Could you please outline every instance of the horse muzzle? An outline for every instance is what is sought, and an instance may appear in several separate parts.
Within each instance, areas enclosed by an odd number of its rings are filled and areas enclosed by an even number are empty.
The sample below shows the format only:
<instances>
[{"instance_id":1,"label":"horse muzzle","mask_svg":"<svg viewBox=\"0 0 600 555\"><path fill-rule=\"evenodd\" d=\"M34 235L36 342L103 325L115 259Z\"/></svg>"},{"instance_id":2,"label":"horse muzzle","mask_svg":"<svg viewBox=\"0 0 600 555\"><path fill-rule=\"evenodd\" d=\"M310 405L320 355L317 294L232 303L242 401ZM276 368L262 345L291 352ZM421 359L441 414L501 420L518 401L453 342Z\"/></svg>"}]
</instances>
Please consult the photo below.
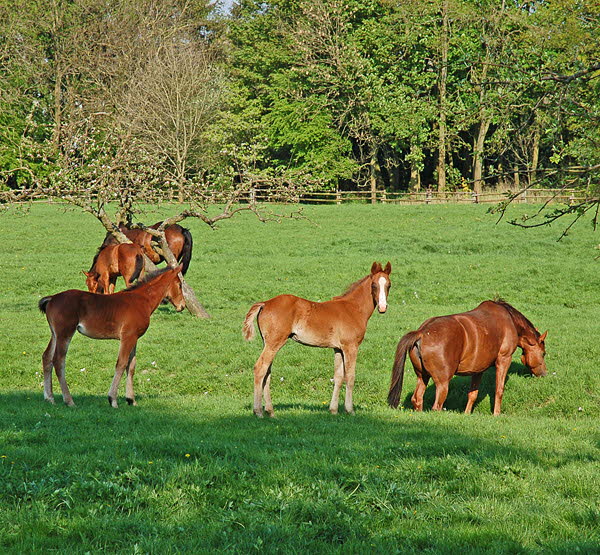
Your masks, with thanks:
<instances>
[{"instance_id":1,"label":"horse muzzle","mask_svg":"<svg viewBox=\"0 0 600 555\"><path fill-rule=\"evenodd\" d=\"M387 305L385 306L378 305L378 309L379 313L383 314L384 313L387 311Z\"/></svg>"},{"instance_id":2,"label":"horse muzzle","mask_svg":"<svg viewBox=\"0 0 600 555\"><path fill-rule=\"evenodd\" d=\"M544 364L535 368L531 368L531 370L534 376L539 377L545 377L547 374L547 370L545 364Z\"/></svg>"}]
</instances>

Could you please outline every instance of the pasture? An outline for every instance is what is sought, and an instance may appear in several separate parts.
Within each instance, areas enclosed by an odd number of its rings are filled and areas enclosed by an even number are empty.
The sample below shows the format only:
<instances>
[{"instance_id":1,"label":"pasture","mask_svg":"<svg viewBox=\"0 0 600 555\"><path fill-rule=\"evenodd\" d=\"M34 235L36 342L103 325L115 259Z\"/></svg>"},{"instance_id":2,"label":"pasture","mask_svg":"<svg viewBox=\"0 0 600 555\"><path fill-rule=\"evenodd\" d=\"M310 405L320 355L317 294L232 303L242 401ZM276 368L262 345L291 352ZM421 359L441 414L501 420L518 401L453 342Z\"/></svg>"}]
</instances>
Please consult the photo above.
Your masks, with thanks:
<instances>
[{"instance_id":1,"label":"pasture","mask_svg":"<svg viewBox=\"0 0 600 555\"><path fill-rule=\"evenodd\" d=\"M48 324L36 306L41 297L71 288L85 288L85 271L105 233L92 216L41 203L26 213L11 211L0 214L0 398L0 551L5 552L65 551L92 552L264 551L269 552L588 552L600 550L600 384L598 326L600 319L600 262L594 259L600 238L585 221L558 243L559 225L527 231L499 223L480 206L426 206L354 205L305 207L306 219L264 224L247 214L222 223L215 232L199 222L186 220L194 239L194 254L186 277L213 318L199 321L166 305L158 308L137 347L136 407L126 406L122 381L117 411L108 406L106 396L114 371L119 343L74 336L67 358L67 378L77 409L62 405L55 380L56 406L43 403L41 357L49 338ZM397 339L431 316L465 311L496 295L508 300L542 331L547 330L547 378L532 378L514 354L499 418L491 416L495 374L486 371L473 415L463 415L470 378L453 378L444 413L415 413L408 407L416 378L408 362L399 411L385 405ZM367 274L374 260L393 263L388 313L373 313L358 355L354 396L356 414L332 416L327 410L332 390L333 352L289 343L278 353L273 366L272 393L276 418L259 420L252 415L253 365L261 350L261 340L244 343L240 329L249 306L283 292L323 301L343 292L348 284ZM435 387L430 383L425 395L425 408L431 407ZM159 213L144 214L145 222L157 221ZM534 208L514 206L512 215Z\"/></svg>"}]
</instances>

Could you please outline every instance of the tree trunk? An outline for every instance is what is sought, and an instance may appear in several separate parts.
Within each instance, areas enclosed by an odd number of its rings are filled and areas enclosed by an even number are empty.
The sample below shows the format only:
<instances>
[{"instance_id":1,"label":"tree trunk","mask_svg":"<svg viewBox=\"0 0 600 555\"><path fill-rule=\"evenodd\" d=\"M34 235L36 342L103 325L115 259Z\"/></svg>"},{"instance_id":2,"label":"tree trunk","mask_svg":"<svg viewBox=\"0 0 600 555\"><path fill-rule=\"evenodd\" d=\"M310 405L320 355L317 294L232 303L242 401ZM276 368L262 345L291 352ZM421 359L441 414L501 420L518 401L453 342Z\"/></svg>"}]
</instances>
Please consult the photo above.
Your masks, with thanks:
<instances>
[{"instance_id":1,"label":"tree trunk","mask_svg":"<svg viewBox=\"0 0 600 555\"><path fill-rule=\"evenodd\" d=\"M446 120L447 70L449 43L449 28L448 5L448 0L442 0L442 22L441 45L441 59L438 83L439 95L439 122L438 145L438 162L437 166L438 182L438 191L443 191L446 187L446 145L447 137Z\"/></svg>"},{"instance_id":2,"label":"tree trunk","mask_svg":"<svg viewBox=\"0 0 600 555\"><path fill-rule=\"evenodd\" d=\"M409 189L413 191L417 192L421 189L420 172L416 160L414 160L414 157L411 157L410 170L410 174ZM411 145L411 154L415 154L417 148L413 145Z\"/></svg>"},{"instance_id":3,"label":"tree trunk","mask_svg":"<svg viewBox=\"0 0 600 555\"><path fill-rule=\"evenodd\" d=\"M198 300L194 291L185 280L182 274L179 275L182 284L182 288L187 310L194 316L200 318L210 318L210 316ZM178 264L176 259L169 247L163 230L159 228L160 238L160 247L164 257L170 267L175 268Z\"/></svg>"},{"instance_id":4,"label":"tree trunk","mask_svg":"<svg viewBox=\"0 0 600 555\"><path fill-rule=\"evenodd\" d=\"M536 117L535 126L533 140L532 151L532 155L531 166L528 179L529 179L529 186L534 185L537 175L537 171L539 160L540 136L540 127Z\"/></svg>"},{"instance_id":5,"label":"tree trunk","mask_svg":"<svg viewBox=\"0 0 600 555\"><path fill-rule=\"evenodd\" d=\"M377 154L378 154L378 149L376 145L373 145L371 150L370 165L370 179L371 201L374 205L377 201L377 177L379 170L379 166Z\"/></svg>"},{"instance_id":6,"label":"tree trunk","mask_svg":"<svg viewBox=\"0 0 600 555\"><path fill-rule=\"evenodd\" d=\"M474 152L473 169L474 192L477 194L481 194L484 182L482 178L483 170L483 155L485 139L491 122L484 116L480 109L481 115L478 135L475 144Z\"/></svg>"}]
</instances>

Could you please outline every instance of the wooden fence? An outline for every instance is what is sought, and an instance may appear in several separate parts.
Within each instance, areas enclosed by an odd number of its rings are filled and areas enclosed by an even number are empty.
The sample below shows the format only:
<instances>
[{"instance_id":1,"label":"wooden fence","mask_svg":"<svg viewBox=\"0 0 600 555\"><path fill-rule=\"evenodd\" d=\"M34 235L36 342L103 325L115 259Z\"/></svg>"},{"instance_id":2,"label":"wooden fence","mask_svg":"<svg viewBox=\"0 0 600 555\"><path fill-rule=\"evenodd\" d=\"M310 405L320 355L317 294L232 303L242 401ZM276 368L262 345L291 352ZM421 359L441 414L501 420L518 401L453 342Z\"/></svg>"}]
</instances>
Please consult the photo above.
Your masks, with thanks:
<instances>
[{"instance_id":1,"label":"wooden fence","mask_svg":"<svg viewBox=\"0 0 600 555\"><path fill-rule=\"evenodd\" d=\"M374 193L367 190L320 192L307 192L299 194L291 198L286 194L279 194L268 190L254 189L240 195L239 200L243 202L321 204L374 203L411 205L428 204L463 204L498 203L507 199L507 194L511 191L488 191L478 194L468 191L441 192L429 189L416 192L388 192L384 190L379 190ZM512 202L517 203L540 204L554 202L572 205L592 198L583 189L530 189L521 192ZM164 190L164 200L170 202L176 202L176 196L172 189ZM0 205L8 201L7 193L0 192ZM212 200L216 203L226 202L227 198L217 195ZM41 197L38 201L51 203L53 199L45 199Z\"/></svg>"},{"instance_id":2,"label":"wooden fence","mask_svg":"<svg viewBox=\"0 0 600 555\"><path fill-rule=\"evenodd\" d=\"M472 191L440 192L429 189L424 191L412 192L388 192L384 190L377 190L374 195L370 190L319 192L311 192L303 193L294 199L295 202L310 204L376 203L393 204L463 204L498 203L507 199L507 194L512 192L488 191L478 194ZM578 189L530 189L521 192L512 202L523 203L540 204L548 202L556 202L566 204L572 204L588 200L588 196L584 190ZM260 202L278 202L277 198L270 193L259 190L252 190L243 199L247 201L254 200Z\"/></svg>"}]
</instances>

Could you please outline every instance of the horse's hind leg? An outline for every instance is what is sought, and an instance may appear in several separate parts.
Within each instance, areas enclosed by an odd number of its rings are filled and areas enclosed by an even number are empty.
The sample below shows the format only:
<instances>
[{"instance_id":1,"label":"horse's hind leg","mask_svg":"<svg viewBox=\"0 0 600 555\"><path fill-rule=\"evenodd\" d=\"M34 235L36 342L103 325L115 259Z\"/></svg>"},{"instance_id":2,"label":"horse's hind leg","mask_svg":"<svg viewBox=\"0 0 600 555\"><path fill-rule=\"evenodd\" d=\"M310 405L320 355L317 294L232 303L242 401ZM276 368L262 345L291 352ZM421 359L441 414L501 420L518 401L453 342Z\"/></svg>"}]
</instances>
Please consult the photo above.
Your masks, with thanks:
<instances>
[{"instance_id":1,"label":"horse's hind leg","mask_svg":"<svg viewBox=\"0 0 600 555\"><path fill-rule=\"evenodd\" d=\"M129 360L127 369L126 390L126 400L129 405L137 406L135 399L134 389L133 384L133 379L135 371L136 363L136 348L135 346L131 352Z\"/></svg>"},{"instance_id":2,"label":"horse's hind leg","mask_svg":"<svg viewBox=\"0 0 600 555\"><path fill-rule=\"evenodd\" d=\"M137 342L137 337L122 337L121 339L118 357L116 365L114 377L108 393L108 400L110 405L114 408L118 408L117 395L118 387L123 374L128 367L130 363L135 356L135 349Z\"/></svg>"},{"instance_id":3,"label":"horse's hind leg","mask_svg":"<svg viewBox=\"0 0 600 555\"><path fill-rule=\"evenodd\" d=\"M411 401L414 411L423 411L423 397L430 379L430 375L424 368L419 354L417 349L413 348L409 354L412 363L417 377L417 384L414 392L411 398Z\"/></svg>"},{"instance_id":4,"label":"horse's hind leg","mask_svg":"<svg viewBox=\"0 0 600 555\"><path fill-rule=\"evenodd\" d=\"M52 404L55 403L53 394L52 381L52 373L54 353L56 344L56 338L54 333L52 330L52 335L49 343L42 357L42 362L44 378L44 399Z\"/></svg>"},{"instance_id":5,"label":"horse's hind leg","mask_svg":"<svg viewBox=\"0 0 600 555\"><path fill-rule=\"evenodd\" d=\"M334 387L332 397L329 408L330 414L338 414L339 395L344 376L344 360L342 351L338 349L334 349Z\"/></svg>"},{"instance_id":6,"label":"horse's hind leg","mask_svg":"<svg viewBox=\"0 0 600 555\"><path fill-rule=\"evenodd\" d=\"M417 411L423 411L423 397L430 379L430 375L424 371L417 375L417 384L414 392L411 398L411 402L414 410Z\"/></svg>"},{"instance_id":7,"label":"horse's hind leg","mask_svg":"<svg viewBox=\"0 0 600 555\"><path fill-rule=\"evenodd\" d=\"M67 351L71 340L75 330L73 329L70 333L56 338L55 343L54 355L52 361L61 389L64 403L69 406L75 406L66 381L65 364Z\"/></svg>"},{"instance_id":8,"label":"horse's hind leg","mask_svg":"<svg viewBox=\"0 0 600 555\"><path fill-rule=\"evenodd\" d=\"M272 402L271 397L270 389L271 379L271 367L270 365L265 378L263 390L265 403L265 410L269 415L270 417L274 417L274 411Z\"/></svg>"},{"instance_id":9,"label":"horse's hind leg","mask_svg":"<svg viewBox=\"0 0 600 555\"><path fill-rule=\"evenodd\" d=\"M435 400L432 409L436 411L441 411L447 396L449 387L449 380L443 379L436 380L434 377L436 388Z\"/></svg>"},{"instance_id":10,"label":"horse's hind leg","mask_svg":"<svg viewBox=\"0 0 600 555\"><path fill-rule=\"evenodd\" d=\"M265 342L265 346L254 367L254 405L253 410L255 415L259 417L263 417L262 404L262 398L263 388L268 387L268 401L270 401L270 369L275 356L288 338L283 338L283 340L279 340L275 343L269 343ZM273 417L274 411L271 403L269 414ZM264 399L267 400L267 394Z\"/></svg>"}]
</instances>

